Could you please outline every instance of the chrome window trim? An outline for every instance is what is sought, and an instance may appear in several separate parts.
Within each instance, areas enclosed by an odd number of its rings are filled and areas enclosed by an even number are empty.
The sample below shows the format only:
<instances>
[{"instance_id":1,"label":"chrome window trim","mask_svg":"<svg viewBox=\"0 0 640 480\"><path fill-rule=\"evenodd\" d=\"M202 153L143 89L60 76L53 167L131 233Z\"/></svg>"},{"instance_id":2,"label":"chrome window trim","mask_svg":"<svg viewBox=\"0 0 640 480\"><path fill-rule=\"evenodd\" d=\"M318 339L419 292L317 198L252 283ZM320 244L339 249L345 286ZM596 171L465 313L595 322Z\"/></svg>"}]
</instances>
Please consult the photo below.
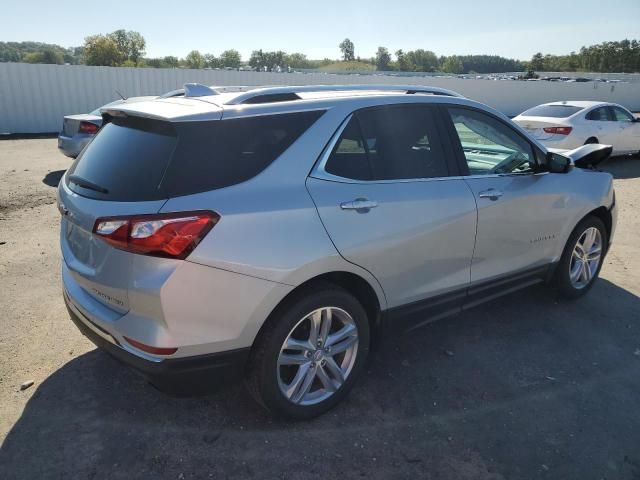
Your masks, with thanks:
<instances>
[{"instance_id":1,"label":"chrome window trim","mask_svg":"<svg viewBox=\"0 0 640 480\"><path fill-rule=\"evenodd\" d=\"M310 173L309 177L334 182L352 184L387 184L406 183L423 182L467 179L490 178L513 176L534 175L545 174L549 172L531 172L513 173L491 174L464 175L437 177L400 179L382 180L360 180L343 177L327 172L325 168L329 158L334 148L343 132L352 118L355 112L353 112L345 118L331 138L329 142L321 154L318 161Z\"/></svg>"}]
</instances>

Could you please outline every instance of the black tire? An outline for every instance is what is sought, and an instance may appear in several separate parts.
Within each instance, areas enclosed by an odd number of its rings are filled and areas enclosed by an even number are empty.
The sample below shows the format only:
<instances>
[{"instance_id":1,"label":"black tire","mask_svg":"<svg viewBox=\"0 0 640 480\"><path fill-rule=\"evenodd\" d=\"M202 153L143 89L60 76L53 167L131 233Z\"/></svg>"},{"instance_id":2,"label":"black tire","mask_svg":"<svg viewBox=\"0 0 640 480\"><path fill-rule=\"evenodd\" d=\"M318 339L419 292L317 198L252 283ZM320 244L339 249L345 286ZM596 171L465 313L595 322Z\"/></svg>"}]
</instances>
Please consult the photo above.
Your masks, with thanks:
<instances>
[{"instance_id":1,"label":"black tire","mask_svg":"<svg viewBox=\"0 0 640 480\"><path fill-rule=\"evenodd\" d=\"M599 143L598 139L594 137L591 137L587 139L584 144L586 145L589 144L597 144Z\"/></svg>"},{"instance_id":2,"label":"black tire","mask_svg":"<svg viewBox=\"0 0 640 480\"><path fill-rule=\"evenodd\" d=\"M601 268L604 260L608 244L608 233L604 224L599 218L590 215L584 218L575 228L569 237L561 258L556 268L554 276L554 284L559 294L565 298L574 299L586 294L591 288L598 277ZM600 256L600 260L596 270L591 279L585 286L578 288L572 283L570 276L570 269L573 252L577 242L585 231L590 227L594 227L598 229L600 233L602 241L602 248Z\"/></svg>"},{"instance_id":3,"label":"black tire","mask_svg":"<svg viewBox=\"0 0 640 480\"><path fill-rule=\"evenodd\" d=\"M248 364L246 382L248 388L253 397L270 412L277 416L295 420L310 419L328 411L339 403L349 392L364 366L370 346L369 322L365 310L355 297L337 286L323 283L303 290L288 299L273 312L255 342ZM358 336L358 344L355 362L341 387L327 399L312 405L298 405L289 400L281 390L279 384L278 358L282 345L296 325L313 311L325 307L336 307L345 311L351 316L357 328Z\"/></svg>"}]
</instances>

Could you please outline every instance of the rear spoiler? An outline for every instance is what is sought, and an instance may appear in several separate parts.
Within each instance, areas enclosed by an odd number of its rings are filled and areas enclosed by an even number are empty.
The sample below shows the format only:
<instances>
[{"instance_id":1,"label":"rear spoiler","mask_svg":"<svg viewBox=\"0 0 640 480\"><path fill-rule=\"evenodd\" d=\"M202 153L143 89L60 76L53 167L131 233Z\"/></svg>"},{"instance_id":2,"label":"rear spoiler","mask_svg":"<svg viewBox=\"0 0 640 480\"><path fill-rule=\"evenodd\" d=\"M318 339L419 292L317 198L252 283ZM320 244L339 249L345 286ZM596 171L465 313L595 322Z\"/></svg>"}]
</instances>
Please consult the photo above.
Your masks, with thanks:
<instances>
[{"instance_id":1,"label":"rear spoiler","mask_svg":"<svg viewBox=\"0 0 640 480\"><path fill-rule=\"evenodd\" d=\"M574 165L581 168L592 169L605 160L612 154L612 145L594 144L587 144L572 150L565 150L549 148L548 151L559 154L568 158L572 161Z\"/></svg>"}]
</instances>

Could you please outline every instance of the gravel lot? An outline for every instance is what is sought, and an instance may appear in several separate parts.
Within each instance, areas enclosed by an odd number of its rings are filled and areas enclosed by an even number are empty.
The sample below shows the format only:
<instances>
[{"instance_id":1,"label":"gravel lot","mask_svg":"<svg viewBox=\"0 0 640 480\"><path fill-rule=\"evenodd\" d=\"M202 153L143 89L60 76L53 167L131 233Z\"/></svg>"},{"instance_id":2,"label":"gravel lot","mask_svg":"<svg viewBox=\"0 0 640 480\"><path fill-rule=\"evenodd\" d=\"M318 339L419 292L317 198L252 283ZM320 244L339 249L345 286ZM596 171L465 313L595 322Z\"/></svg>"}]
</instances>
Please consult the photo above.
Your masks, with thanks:
<instances>
[{"instance_id":1,"label":"gravel lot","mask_svg":"<svg viewBox=\"0 0 640 480\"><path fill-rule=\"evenodd\" d=\"M343 405L321 418L303 424L274 421L255 405L241 385L205 397L182 399L164 396L89 343L69 321L60 294L58 228L54 186L70 161L56 151L56 139L0 140L0 360L0 479L91 479L296 478L557 479L640 479L640 158L614 159L605 168L614 173L620 214L614 245L597 284L586 298L573 302L558 301L542 286L523 291L412 333L387 340L371 360L368 371ZM29 379L36 383L22 392L19 386Z\"/></svg>"}]
</instances>

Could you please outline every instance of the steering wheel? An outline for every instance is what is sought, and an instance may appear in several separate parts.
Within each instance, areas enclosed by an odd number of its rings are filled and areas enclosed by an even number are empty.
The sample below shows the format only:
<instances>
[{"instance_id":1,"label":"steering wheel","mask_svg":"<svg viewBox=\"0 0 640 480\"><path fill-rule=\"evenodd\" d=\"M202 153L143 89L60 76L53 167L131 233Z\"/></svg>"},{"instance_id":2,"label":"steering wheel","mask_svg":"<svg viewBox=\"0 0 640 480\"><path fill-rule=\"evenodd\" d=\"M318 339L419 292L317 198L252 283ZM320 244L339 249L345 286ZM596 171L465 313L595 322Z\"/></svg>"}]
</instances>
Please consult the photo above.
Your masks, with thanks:
<instances>
[{"instance_id":1,"label":"steering wheel","mask_svg":"<svg viewBox=\"0 0 640 480\"><path fill-rule=\"evenodd\" d=\"M504 173L508 173L512 172L517 168L523 164L528 162L528 159L522 157L520 152L514 152L505 159L499 163L491 169L491 173L497 174Z\"/></svg>"}]
</instances>

